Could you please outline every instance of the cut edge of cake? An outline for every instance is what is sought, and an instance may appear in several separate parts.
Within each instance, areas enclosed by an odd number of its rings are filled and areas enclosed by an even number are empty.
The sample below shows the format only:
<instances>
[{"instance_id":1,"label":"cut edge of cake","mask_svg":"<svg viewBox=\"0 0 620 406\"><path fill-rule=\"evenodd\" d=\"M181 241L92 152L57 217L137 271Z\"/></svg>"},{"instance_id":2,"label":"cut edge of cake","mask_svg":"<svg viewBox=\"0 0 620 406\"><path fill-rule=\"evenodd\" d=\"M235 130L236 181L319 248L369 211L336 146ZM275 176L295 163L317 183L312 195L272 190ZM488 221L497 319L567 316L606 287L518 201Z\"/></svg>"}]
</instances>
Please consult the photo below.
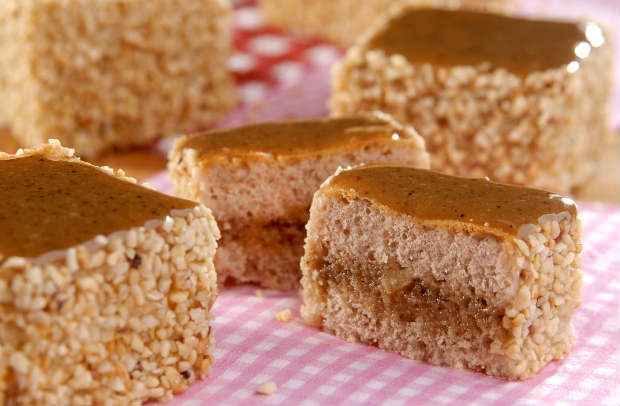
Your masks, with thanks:
<instances>
[{"instance_id":1,"label":"cut edge of cake","mask_svg":"<svg viewBox=\"0 0 620 406\"><path fill-rule=\"evenodd\" d=\"M301 0L261 0L259 5L268 22L278 27L282 27L299 35L324 37L342 47L350 47L378 17L382 13L387 9L396 5L408 2L416 6L439 6L447 8L458 8L488 10L500 12L510 12L513 8L513 0L375 0L369 0L361 4L357 1L351 0L333 0L327 7L325 2L319 2L310 4Z\"/></svg>"},{"instance_id":2,"label":"cut edge of cake","mask_svg":"<svg viewBox=\"0 0 620 406\"><path fill-rule=\"evenodd\" d=\"M394 162L407 162L420 168L428 168L430 160L424 140L413 127L403 125L388 115L377 111L372 112L352 115L347 117L361 117L371 120L379 120L400 135L399 141L369 140L359 144L360 148L348 150L347 144L324 151L317 150L307 154L286 154L252 153L244 157L233 151L224 151L210 155L205 165L199 150L185 145L189 139L209 134L210 132L186 135L177 139L168 156L168 171L173 182L177 196L205 203L214 211L220 227L224 230L233 228L230 223L288 221L291 216L303 221L307 219L307 208L313 193L302 192L307 180L296 171L307 177L319 165L328 166L333 169L325 172L325 178L331 175L335 169L348 163L339 164L334 162L354 161L351 166L379 160L389 162L390 153ZM249 185L243 189L245 199L231 198L223 201L221 196L216 196L215 188L221 187L221 178L226 175L226 185ZM252 191L268 192L270 188L273 191L281 191L277 196L266 199L265 194L253 195ZM315 120L324 121L345 117L329 117ZM353 158L352 153L361 153L365 158ZM403 142L400 152L396 142ZM233 196L232 191L223 197ZM294 123L299 120L281 122ZM324 179L317 182L317 188ZM292 211L291 206L298 207ZM278 122L263 124L278 124Z\"/></svg>"},{"instance_id":3,"label":"cut edge of cake","mask_svg":"<svg viewBox=\"0 0 620 406\"><path fill-rule=\"evenodd\" d=\"M315 195L307 228L308 233L302 262L302 317L306 323L324 329L352 342L360 342L397 352L404 356L437 365L471 369L507 379L528 379L551 361L564 358L574 343L571 316L580 305L581 275L580 267L581 227L579 217L567 212L545 214L532 224L525 224L514 237L468 232L466 227L416 222L415 218L369 200L325 191L329 184L329 179ZM459 342L459 334L448 334L450 326L444 325L446 332L440 338L425 330L425 324L431 327L435 321L418 312L382 318L383 313L373 311L397 302L395 298L411 297L414 301L417 296L444 300L446 295L456 295L465 301L444 314L445 320L457 321L466 327L479 322L466 311L491 312L482 329L467 342ZM440 255L453 255L454 247L466 248L462 264L467 264L467 254L471 255L469 264L478 274L456 269L443 274ZM482 253L498 254L497 262L487 263ZM482 271L502 268L502 272L487 277ZM434 243L430 251L419 240ZM366 270L367 263L371 263L375 271ZM371 297L372 288L381 298ZM422 300L417 306L432 306ZM355 272L363 274L363 278L354 278Z\"/></svg>"},{"instance_id":4,"label":"cut edge of cake","mask_svg":"<svg viewBox=\"0 0 620 406\"><path fill-rule=\"evenodd\" d=\"M235 283L258 283L264 287L282 290L298 289L299 285L299 259L303 250L303 240L305 236L305 225L312 196L321 183L341 165L358 165L367 162L398 162L428 168L429 160L423 140L413 128L401 125L387 115L376 112L367 116L374 118L380 117L385 124L398 131L404 144L399 148L394 141L371 141L368 150L336 150L322 155L318 153L300 157L296 155L289 157L283 156L255 155L246 162L237 158L235 154L223 154L225 159L215 161L210 157L209 164L202 166L198 150L184 147L186 138L178 139L170 154L168 167L178 195L207 204L214 212L223 235L216 257L216 266L221 284L227 281ZM244 197L234 190L238 185L244 185Z\"/></svg>"}]
</instances>

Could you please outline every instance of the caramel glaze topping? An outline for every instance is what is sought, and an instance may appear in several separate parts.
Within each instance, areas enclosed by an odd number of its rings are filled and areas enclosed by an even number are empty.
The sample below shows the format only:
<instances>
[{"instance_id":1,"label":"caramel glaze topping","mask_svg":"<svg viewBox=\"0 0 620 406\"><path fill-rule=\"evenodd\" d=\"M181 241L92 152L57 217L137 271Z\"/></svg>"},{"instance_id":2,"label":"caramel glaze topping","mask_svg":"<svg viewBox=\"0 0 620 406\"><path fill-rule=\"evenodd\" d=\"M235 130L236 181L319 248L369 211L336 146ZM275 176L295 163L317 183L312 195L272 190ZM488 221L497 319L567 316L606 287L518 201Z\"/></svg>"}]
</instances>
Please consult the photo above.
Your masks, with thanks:
<instances>
[{"instance_id":1,"label":"caramel glaze topping","mask_svg":"<svg viewBox=\"0 0 620 406\"><path fill-rule=\"evenodd\" d=\"M387 122L371 116L337 118L279 122L259 124L224 130L219 130L190 136L184 141L183 147L195 149L203 159L207 159L221 155L242 157L267 155L274 156L293 156L310 154L337 149L352 149L359 145L378 140L400 139L402 134Z\"/></svg>"},{"instance_id":2,"label":"caramel glaze topping","mask_svg":"<svg viewBox=\"0 0 620 406\"><path fill-rule=\"evenodd\" d=\"M445 175L435 172L399 166L368 166L344 171L334 177L323 189L325 193L335 193L341 196L367 199L398 212L426 222L479 232L485 232L502 236L506 235L516 236L521 226L528 224L536 224L542 215L566 212L576 215L576 204L570 199L544 191L495 183L484 179L463 178Z\"/></svg>"},{"instance_id":3,"label":"caramel glaze topping","mask_svg":"<svg viewBox=\"0 0 620 406\"><path fill-rule=\"evenodd\" d=\"M14 256L30 258L39 256L51 251L66 249L92 239L98 235L105 235L143 225L151 219L162 219L174 209L186 209L194 207L196 203L171 197L116 178L86 164L50 160L40 155L0 161L0 258Z\"/></svg>"},{"instance_id":4,"label":"caramel glaze topping","mask_svg":"<svg viewBox=\"0 0 620 406\"><path fill-rule=\"evenodd\" d=\"M577 60L576 47L579 43L588 41L585 30L578 24L565 22L534 20L471 11L422 8L409 8L394 18L369 41L369 48L384 50L388 55L401 54L413 63L427 63L444 67L476 65L486 62L506 69L517 75L524 76L533 71L540 71L563 66Z\"/></svg>"}]
</instances>

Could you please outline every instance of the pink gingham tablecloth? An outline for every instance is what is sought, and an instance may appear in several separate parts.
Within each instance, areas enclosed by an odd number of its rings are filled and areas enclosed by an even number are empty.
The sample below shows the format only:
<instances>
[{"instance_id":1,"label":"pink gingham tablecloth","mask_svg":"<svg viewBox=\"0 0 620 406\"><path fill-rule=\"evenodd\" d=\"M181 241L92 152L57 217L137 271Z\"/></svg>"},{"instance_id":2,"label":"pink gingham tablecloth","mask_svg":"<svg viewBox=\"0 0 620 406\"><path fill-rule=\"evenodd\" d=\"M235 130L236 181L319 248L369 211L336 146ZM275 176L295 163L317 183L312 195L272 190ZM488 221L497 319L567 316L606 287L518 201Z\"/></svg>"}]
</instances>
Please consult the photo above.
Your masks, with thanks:
<instances>
[{"instance_id":1,"label":"pink gingham tablecloth","mask_svg":"<svg viewBox=\"0 0 620 406\"><path fill-rule=\"evenodd\" d=\"M577 340L574 350L564 361L552 363L536 377L524 382L506 382L475 373L430 366L370 347L348 343L302 324L299 319L299 301L295 294L267 292L257 296L255 287L234 288L221 293L215 306L213 323L216 336L215 364L210 376L170 402L169 406L192 406L208 404L241 405L304 405L369 404L401 405L424 404L526 405L543 403L556 405L567 404L620 405L620 208L605 205L583 204L581 210L585 226L583 264L585 278L582 307L574 317ZM264 26L259 12L250 0L237 8L235 42L237 51L229 64L235 74L244 105L219 125L226 126L283 118L327 115L326 102L329 96L328 73L330 65L341 57L342 50L318 40L291 37L274 28ZM620 0L597 1L541 0L523 2L523 12L549 14L577 17L592 16L612 27L620 25ZM166 175L162 174L150 180L153 185L166 192L172 191ZM277 383L277 391L270 396L259 395L256 390L265 382ZM277 322L275 314L284 309L293 310L293 320L288 323ZM620 95L616 86L614 124L620 123Z\"/></svg>"}]
</instances>

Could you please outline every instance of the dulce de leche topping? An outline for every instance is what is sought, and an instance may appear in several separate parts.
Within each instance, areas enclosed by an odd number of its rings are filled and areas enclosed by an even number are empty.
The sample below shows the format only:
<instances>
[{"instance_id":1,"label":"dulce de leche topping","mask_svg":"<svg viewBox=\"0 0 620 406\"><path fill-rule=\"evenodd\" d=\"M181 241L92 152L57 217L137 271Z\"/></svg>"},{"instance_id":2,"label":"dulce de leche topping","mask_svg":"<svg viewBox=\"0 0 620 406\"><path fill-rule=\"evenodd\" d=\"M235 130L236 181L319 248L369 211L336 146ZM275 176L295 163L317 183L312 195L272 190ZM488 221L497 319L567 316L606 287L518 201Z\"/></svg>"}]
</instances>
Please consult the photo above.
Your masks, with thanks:
<instances>
[{"instance_id":1,"label":"dulce de leche topping","mask_svg":"<svg viewBox=\"0 0 620 406\"><path fill-rule=\"evenodd\" d=\"M363 116L265 123L224 130L219 130L188 136L181 147L195 149L203 160L225 155L237 157L288 156L310 155L331 150L349 150L370 142L388 140L398 141L403 135L388 122L374 116Z\"/></svg>"},{"instance_id":2,"label":"dulce de leche topping","mask_svg":"<svg viewBox=\"0 0 620 406\"><path fill-rule=\"evenodd\" d=\"M528 224L536 224L542 215L566 212L576 215L576 205L572 200L540 190L500 184L483 179L463 178L445 175L435 172L399 166L369 166L344 171L333 177L323 189L325 193L332 193L369 200L400 213L408 215L424 222L441 223L463 229L472 229L499 235L517 235L521 226Z\"/></svg>"},{"instance_id":3,"label":"dulce de leche topping","mask_svg":"<svg viewBox=\"0 0 620 406\"><path fill-rule=\"evenodd\" d=\"M94 167L75 162L55 161L36 155L27 157L0 161L0 258L14 256L30 258L39 256L51 251L66 249L94 238L98 235L105 235L143 225L151 219L162 219L174 209L186 209L194 207L196 203L171 197L108 175Z\"/></svg>"},{"instance_id":4,"label":"dulce de leche topping","mask_svg":"<svg viewBox=\"0 0 620 406\"><path fill-rule=\"evenodd\" d=\"M588 57L593 47L601 46L604 41L602 30L592 22L583 26L579 24L567 22L535 20L464 10L447 10L427 8L406 8L370 39L369 48L382 50L391 55L401 54L413 63L427 63L444 67L477 65L487 62L495 66L504 68L517 75L524 76L531 72L557 68ZM574 64L568 67L570 71L576 70Z\"/></svg>"}]
</instances>

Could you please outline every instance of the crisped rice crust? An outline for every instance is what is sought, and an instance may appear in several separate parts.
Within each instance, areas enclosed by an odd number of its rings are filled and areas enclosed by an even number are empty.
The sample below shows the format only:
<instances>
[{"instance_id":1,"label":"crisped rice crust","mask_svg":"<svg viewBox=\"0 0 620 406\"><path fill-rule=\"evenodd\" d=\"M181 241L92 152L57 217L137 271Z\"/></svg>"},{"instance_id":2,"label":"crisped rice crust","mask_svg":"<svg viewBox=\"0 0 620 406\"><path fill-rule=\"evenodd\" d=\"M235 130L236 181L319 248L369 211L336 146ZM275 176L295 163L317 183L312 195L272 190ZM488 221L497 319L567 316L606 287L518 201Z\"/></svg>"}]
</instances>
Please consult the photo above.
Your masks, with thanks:
<instances>
[{"instance_id":1,"label":"crisped rice crust","mask_svg":"<svg viewBox=\"0 0 620 406\"><path fill-rule=\"evenodd\" d=\"M10 0L0 3L0 69L3 73L0 84L0 121L8 124L17 140L25 147L45 142L49 138L57 138L84 156L92 157L112 148L125 148L152 143L156 138L208 126L233 107L235 102L233 82L227 68L230 46L231 7L228 2L217 0L196 1L192 0L97 0L85 2L77 0Z\"/></svg>"},{"instance_id":2,"label":"crisped rice crust","mask_svg":"<svg viewBox=\"0 0 620 406\"><path fill-rule=\"evenodd\" d=\"M36 258L0 258L0 400L0 404L139 404L148 400L166 400L206 375L212 363L213 334L210 324L210 311L217 294L217 284L213 261L219 232L210 211L200 204L193 208L173 211L163 219L149 221L144 225L102 236L60 252L46 254ZM34 150L18 151L19 156L36 154L52 159L78 162L72 151L53 142ZM109 174L129 182L122 172L106 168ZM5 153L0 159L13 158Z\"/></svg>"},{"instance_id":3,"label":"crisped rice crust","mask_svg":"<svg viewBox=\"0 0 620 406\"><path fill-rule=\"evenodd\" d=\"M387 17L381 21L354 47L333 71L331 110L336 115L362 111L381 110L416 128L425 139L432 158L431 168L453 175L478 177L487 176L500 182L526 185L567 194L583 185L593 176L601 156L611 139L608 122L611 81L611 50L608 44L593 49L591 55L581 62L580 70L570 74L565 66L543 71L533 71L523 77L490 65L445 67L428 64L413 64L400 54L388 55L381 50L369 49L367 45L379 29L389 21Z\"/></svg>"}]
</instances>

